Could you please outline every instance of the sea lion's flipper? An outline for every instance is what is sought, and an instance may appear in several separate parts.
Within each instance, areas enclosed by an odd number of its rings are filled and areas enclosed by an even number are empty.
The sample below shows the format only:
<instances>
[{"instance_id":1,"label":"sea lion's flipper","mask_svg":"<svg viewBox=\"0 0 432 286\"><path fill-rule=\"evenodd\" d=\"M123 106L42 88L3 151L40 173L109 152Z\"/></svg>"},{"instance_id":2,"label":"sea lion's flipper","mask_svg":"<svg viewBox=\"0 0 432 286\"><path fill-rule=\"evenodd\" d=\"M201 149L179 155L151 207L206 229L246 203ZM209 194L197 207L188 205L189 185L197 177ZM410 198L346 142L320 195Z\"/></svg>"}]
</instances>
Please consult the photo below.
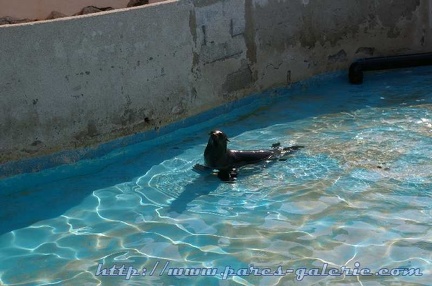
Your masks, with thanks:
<instances>
[{"instance_id":1,"label":"sea lion's flipper","mask_svg":"<svg viewBox=\"0 0 432 286\"><path fill-rule=\"evenodd\" d=\"M228 169L219 170L218 174L217 175L218 177L221 181L233 183L236 180L237 176L237 170L238 169L234 168L230 170Z\"/></svg>"},{"instance_id":2,"label":"sea lion's flipper","mask_svg":"<svg viewBox=\"0 0 432 286\"><path fill-rule=\"evenodd\" d=\"M286 147L282 148L279 157L277 159L280 161L285 161L287 160L287 156L300 149L304 148L304 146L296 145L288 147Z\"/></svg>"},{"instance_id":3,"label":"sea lion's flipper","mask_svg":"<svg viewBox=\"0 0 432 286\"><path fill-rule=\"evenodd\" d=\"M209 173L213 171L213 169L206 166L200 164L196 164L192 169L194 171L201 174L204 173Z\"/></svg>"},{"instance_id":4,"label":"sea lion's flipper","mask_svg":"<svg viewBox=\"0 0 432 286\"><path fill-rule=\"evenodd\" d=\"M295 146L285 147L284 146L283 151L287 152L291 152L304 148L304 146L298 145L293 145Z\"/></svg>"},{"instance_id":5,"label":"sea lion's flipper","mask_svg":"<svg viewBox=\"0 0 432 286\"><path fill-rule=\"evenodd\" d=\"M271 145L273 146L270 147L274 148L278 148L282 145L281 144L280 142L277 142Z\"/></svg>"}]
</instances>

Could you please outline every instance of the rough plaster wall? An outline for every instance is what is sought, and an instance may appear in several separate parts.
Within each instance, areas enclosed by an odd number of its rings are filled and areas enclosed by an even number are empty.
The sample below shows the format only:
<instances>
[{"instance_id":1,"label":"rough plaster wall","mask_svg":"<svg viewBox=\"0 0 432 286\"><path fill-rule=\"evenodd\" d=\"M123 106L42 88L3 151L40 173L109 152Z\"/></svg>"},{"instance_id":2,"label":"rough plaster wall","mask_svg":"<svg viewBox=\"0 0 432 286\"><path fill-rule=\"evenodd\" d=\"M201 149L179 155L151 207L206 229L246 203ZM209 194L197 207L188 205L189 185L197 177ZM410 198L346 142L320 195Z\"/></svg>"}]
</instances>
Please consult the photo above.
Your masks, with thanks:
<instances>
[{"instance_id":1,"label":"rough plaster wall","mask_svg":"<svg viewBox=\"0 0 432 286\"><path fill-rule=\"evenodd\" d=\"M209 108L235 97L235 92L241 90L243 94L248 91L253 91L252 84L253 82L250 69L246 60L247 48L244 37L245 28L244 5L242 0L224 1L194 1L196 8L191 16L195 25L194 32L195 36L193 46L194 62L192 70L194 84L196 88L197 94L204 96L204 100L199 102Z\"/></svg>"},{"instance_id":2,"label":"rough plaster wall","mask_svg":"<svg viewBox=\"0 0 432 286\"><path fill-rule=\"evenodd\" d=\"M160 9L156 6L104 14L97 17L84 17L68 20L0 28L0 41L2 45L0 52L0 144L2 160L29 156L36 154L89 145L138 131L157 127L164 123L179 119L185 105L190 99L189 72L192 65L191 43L192 39L188 21L191 4L182 2L173 2Z\"/></svg>"},{"instance_id":3,"label":"rough plaster wall","mask_svg":"<svg viewBox=\"0 0 432 286\"><path fill-rule=\"evenodd\" d=\"M290 83L323 72L347 68L354 59L359 57L428 51L432 46L431 38L430 1L410 0L377 1L367 0L324 0L320 1L294 0L184 0L73 19L0 28L0 161L45 154L59 150L90 145L137 132L152 129L261 90Z\"/></svg>"},{"instance_id":4,"label":"rough plaster wall","mask_svg":"<svg viewBox=\"0 0 432 286\"><path fill-rule=\"evenodd\" d=\"M257 56L258 86L265 88L274 85L288 84L308 77L312 74L346 68L355 58L427 51L426 46L432 46L424 42L427 31L431 28L423 26L427 21L428 2L417 0L410 0L376 1L372 0L352 1L334 1L330 0L314 1L300 0L294 1L254 0L255 38L258 52Z\"/></svg>"}]
</instances>

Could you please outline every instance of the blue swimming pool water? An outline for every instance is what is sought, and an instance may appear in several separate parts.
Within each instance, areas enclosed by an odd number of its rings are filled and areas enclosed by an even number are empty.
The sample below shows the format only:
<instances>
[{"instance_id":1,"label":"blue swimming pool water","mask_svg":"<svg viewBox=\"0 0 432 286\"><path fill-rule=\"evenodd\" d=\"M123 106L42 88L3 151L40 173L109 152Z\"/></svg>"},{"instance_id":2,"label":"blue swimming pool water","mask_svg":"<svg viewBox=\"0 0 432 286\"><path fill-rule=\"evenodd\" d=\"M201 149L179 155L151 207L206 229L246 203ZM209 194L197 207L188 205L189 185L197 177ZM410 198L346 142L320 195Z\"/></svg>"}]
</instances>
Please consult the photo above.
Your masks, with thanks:
<instances>
[{"instance_id":1,"label":"blue swimming pool water","mask_svg":"<svg viewBox=\"0 0 432 286\"><path fill-rule=\"evenodd\" d=\"M192 126L185 126L162 137L116 150L103 157L46 170L35 174L26 174L0 180L0 284L9 285L301 285L389 285L393 283L416 285L429 285L432 278L432 68L368 73L362 86L348 85L346 76L339 73L314 78L287 89L281 89L254 96L246 105ZM190 170L194 164L201 163L208 131L217 128L224 130L230 137L230 148L246 149L267 148L277 141L286 146L295 144L307 146L285 161L241 170L237 182L233 184L222 183L213 175L198 174ZM344 266L358 269L369 268L374 275L302 276L301 273L315 274L325 267L339 269ZM417 269L419 275L380 276L374 273L383 268L399 273L393 269ZM119 267L125 266L123 274L136 268L141 276L107 275L113 266L117 267L110 274L119 274ZM213 270L218 272L192 276L193 271ZM274 275L261 275L264 268L269 268ZM280 269L293 271L280 275Z\"/></svg>"}]
</instances>

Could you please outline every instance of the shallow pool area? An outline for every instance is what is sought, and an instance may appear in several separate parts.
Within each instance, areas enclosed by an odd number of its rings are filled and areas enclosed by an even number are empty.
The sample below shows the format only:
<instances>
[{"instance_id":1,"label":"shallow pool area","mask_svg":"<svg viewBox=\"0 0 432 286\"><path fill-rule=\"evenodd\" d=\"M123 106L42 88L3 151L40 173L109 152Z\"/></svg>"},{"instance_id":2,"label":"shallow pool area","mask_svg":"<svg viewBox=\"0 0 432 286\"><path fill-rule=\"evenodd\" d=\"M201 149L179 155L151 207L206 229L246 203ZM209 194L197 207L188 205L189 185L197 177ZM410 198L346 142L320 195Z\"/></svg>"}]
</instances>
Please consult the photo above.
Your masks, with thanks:
<instances>
[{"instance_id":1,"label":"shallow pool area","mask_svg":"<svg viewBox=\"0 0 432 286\"><path fill-rule=\"evenodd\" d=\"M191 126L179 126L178 130L154 139L116 150L100 158L0 180L0 284L9 285L430 285L432 273L432 68L416 68L366 74L364 85L349 85L345 73L335 73L316 77L285 89L279 89L256 95L243 106ZM229 147L233 149L263 149L279 141L282 146L305 145L304 149L291 155L287 160L241 169L235 183L223 183L214 174L199 174L191 170L196 163L203 163L202 155L208 139L207 132L214 129L222 129L230 138ZM357 275L345 269L370 270ZM330 275L329 269L337 269L340 275Z\"/></svg>"}]
</instances>

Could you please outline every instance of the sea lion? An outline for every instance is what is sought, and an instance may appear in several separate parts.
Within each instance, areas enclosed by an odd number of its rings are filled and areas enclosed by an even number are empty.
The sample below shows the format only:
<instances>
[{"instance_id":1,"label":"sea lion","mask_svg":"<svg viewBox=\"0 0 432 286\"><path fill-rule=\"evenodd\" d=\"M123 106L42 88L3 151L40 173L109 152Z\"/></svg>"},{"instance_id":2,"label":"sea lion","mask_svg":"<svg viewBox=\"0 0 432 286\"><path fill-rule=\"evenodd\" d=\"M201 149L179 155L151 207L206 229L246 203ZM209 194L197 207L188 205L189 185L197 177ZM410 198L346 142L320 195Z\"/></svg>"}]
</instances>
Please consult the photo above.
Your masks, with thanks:
<instances>
[{"instance_id":1,"label":"sea lion","mask_svg":"<svg viewBox=\"0 0 432 286\"><path fill-rule=\"evenodd\" d=\"M198 171L207 170L218 170L218 177L223 181L233 181L237 176L237 168L250 164L253 164L265 161L281 159L281 157L291 153L303 147L304 146L294 146L282 148L279 143L273 144L272 149L264 150L231 150L227 148L227 143L229 140L226 134L219 130L214 130L209 133L210 136L204 152L204 158L205 166L197 164L193 168Z\"/></svg>"}]
</instances>

